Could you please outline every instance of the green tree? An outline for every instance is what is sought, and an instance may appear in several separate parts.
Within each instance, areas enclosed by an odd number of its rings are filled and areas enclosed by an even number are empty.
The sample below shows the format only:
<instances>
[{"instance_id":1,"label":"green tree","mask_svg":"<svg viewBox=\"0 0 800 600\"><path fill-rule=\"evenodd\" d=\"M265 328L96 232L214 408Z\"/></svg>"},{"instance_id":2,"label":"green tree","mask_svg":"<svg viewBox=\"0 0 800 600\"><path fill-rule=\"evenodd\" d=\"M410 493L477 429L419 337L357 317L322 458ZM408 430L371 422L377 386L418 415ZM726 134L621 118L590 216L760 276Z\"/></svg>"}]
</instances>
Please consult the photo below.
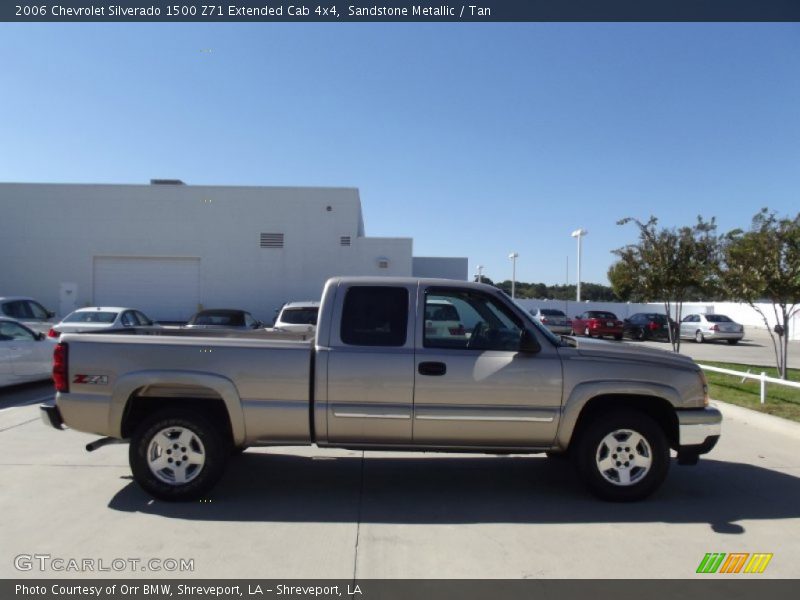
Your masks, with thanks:
<instances>
[{"instance_id":1,"label":"green tree","mask_svg":"<svg viewBox=\"0 0 800 600\"><path fill-rule=\"evenodd\" d=\"M726 235L723 244L723 259L722 282L726 291L737 300L748 303L762 318L770 335L775 353L777 367L783 380L787 378L787 366L789 327L791 319L800 309L800 214L792 218L779 218L765 207L754 216L749 231L734 230ZM771 302L777 326L771 330L767 316L758 304L759 300Z\"/></svg>"},{"instance_id":2,"label":"green tree","mask_svg":"<svg viewBox=\"0 0 800 600\"><path fill-rule=\"evenodd\" d=\"M608 276L615 294L624 301L663 302L666 315L675 315L675 319L680 323L684 302L714 293L718 287L719 261L719 239L716 234L716 224L713 218L708 223L698 216L696 225L677 228L658 228L658 219L652 215L646 223L633 218L626 218L618 221L618 225L635 224L639 230L638 242L612 251L619 259L609 269ZM680 352L680 336L675 337L670 326L669 337L674 351Z\"/></svg>"}]
</instances>

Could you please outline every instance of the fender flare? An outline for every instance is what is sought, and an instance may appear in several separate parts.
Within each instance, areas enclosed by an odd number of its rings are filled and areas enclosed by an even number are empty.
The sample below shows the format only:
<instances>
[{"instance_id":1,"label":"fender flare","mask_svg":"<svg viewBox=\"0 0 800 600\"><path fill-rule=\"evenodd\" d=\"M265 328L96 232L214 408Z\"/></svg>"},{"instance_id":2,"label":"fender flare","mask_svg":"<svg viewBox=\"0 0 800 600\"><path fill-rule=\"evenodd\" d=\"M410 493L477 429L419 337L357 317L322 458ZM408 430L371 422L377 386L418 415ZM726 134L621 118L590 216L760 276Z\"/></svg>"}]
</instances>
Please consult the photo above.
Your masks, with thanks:
<instances>
[{"instance_id":1,"label":"fender flare","mask_svg":"<svg viewBox=\"0 0 800 600\"><path fill-rule=\"evenodd\" d=\"M668 385L644 382L634 382L619 380L602 380L578 384L571 391L569 397L563 405L561 418L556 436L555 446L564 449L568 448L572 439L575 428L581 414L588 403L593 399L599 396L610 396L623 397L627 396L642 397L649 397L666 401L673 407L680 404L680 395L676 389Z\"/></svg>"},{"instance_id":2,"label":"fender flare","mask_svg":"<svg viewBox=\"0 0 800 600\"><path fill-rule=\"evenodd\" d=\"M234 383L230 380L221 376L188 371L152 370L127 373L116 381L112 394L109 416L109 429L112 437L121 437L121 426L125 409L133 393L137 389L150 385L187 385L206 388L212 390L222 398L229 416L234 443L240 445L244 443L246 438L245 421L240 396Z\"/></svg>"}]
</instances>

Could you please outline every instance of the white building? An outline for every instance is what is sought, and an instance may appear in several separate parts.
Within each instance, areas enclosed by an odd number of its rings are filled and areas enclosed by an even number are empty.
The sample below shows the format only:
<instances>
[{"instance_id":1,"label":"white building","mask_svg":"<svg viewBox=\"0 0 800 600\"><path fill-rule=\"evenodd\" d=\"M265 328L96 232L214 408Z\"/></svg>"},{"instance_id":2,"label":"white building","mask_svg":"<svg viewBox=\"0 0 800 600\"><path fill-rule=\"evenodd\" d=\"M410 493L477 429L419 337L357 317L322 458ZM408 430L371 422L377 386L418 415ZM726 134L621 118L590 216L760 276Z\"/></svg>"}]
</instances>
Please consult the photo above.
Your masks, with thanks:
<instances>
[{"instance_id":1,"label":"white building","mask_svg":"<svg viewBox=\"0 0 800 600\"><path fill-rule=\"evenodd\" d=\"M366 238L358 189L350 188L192 186L171 180L153 180L150 185L0 183L0 295L25 295L34 297L61 316L86 305L115 305L136 307L158 320L183 320L200 308L242 308L269 322L284 301L319 299L324 281L334 275L440 276L467 280L467 258L413 258L411 238Z\"/></svg>"}]
</instances>

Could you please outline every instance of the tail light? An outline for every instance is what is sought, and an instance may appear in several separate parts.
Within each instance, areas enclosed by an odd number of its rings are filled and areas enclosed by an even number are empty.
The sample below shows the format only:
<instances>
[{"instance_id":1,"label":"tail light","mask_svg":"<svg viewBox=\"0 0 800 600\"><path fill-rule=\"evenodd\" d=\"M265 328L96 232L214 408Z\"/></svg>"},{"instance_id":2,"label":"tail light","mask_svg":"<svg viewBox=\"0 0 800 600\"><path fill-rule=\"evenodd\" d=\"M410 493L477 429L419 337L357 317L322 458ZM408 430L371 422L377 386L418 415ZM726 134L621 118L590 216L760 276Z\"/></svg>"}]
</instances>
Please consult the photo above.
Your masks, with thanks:
<instances>
[{"instance_id":1,"label":"tail light","mask_svg":"<svg viewBox=\"0 0 800 600\"><path fill-rule=\"evenodd\" d=\"M541 317L541 323L544 324L548 323L548 319L545 317Z\"/></svg>"},{"instance_id":2,"label":"tail light","mask_svg":"<svg viewBox=\"0 0 800 600\"><path fill-rule=\"evenodd\" d=\"M460 327L453 328L449 328L449 331L451 335L458 336L462 336L466 335L466 332L463 326L458 326Z\"/></svg>"},{"instance_id":3,"label":"tail light","mask_svg":"<svg viewBox=\"0 0 800 600\"><path fill-rule=\"evenodd\" d=\"M656 330L660 328L659 324L653 321L649 323L648 328L651 330Z\"/></svg>"},{"instance_id":4,"label":"tail light","mask_svg":"<svg viewBox=\"0 0 800 600\"><path fill-rule=\"evenodd\" d=\"M57 338L61 335L54 328L50 328L48 332L47 336L51 338Z\"/></svg>"},{"instance_id":5,"label":"tail light","mask_svg":"<svg viewBox=\"0 0 800 600\"><path fill-rule=\"evenodd\" d=\"M53 369L52 373L55 386L57 392L69 393L68 364L68 345L65 343L58 343L54 349L53 362Z\"/></svg>"},{"instance_id":6,"label":"tail light","mask_svg":"<svg viewBox=\"0 0 800 600\"><path fill-rule=\"evenodd\" d=\"M716 325L712 325L710 328L711 331L718 332L719 330L719 326L715 324Z\"/></svg>"}]
</instances>

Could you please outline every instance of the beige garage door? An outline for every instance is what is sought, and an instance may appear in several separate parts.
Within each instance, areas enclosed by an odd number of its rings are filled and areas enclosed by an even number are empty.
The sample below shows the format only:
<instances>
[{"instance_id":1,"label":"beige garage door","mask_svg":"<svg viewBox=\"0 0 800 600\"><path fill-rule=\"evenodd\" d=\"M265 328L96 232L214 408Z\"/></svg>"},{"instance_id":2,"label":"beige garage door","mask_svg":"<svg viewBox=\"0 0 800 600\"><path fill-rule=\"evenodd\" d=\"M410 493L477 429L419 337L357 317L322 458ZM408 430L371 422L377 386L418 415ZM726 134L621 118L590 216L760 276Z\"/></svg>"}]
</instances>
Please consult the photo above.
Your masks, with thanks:
<instances>
[{"instance_id":1,"label":"beige garage door","mask_svg":"<svg viewBox=\"0 0 800 600\"><path fill-rule=\"evenodd\" d=\"M197 306L200 301L200 258L146 257L94 257L93 302L97 305L130 307L140 309L153 319L160 320L185 320L197 310Z\"/></svg>"}]
</instances>

